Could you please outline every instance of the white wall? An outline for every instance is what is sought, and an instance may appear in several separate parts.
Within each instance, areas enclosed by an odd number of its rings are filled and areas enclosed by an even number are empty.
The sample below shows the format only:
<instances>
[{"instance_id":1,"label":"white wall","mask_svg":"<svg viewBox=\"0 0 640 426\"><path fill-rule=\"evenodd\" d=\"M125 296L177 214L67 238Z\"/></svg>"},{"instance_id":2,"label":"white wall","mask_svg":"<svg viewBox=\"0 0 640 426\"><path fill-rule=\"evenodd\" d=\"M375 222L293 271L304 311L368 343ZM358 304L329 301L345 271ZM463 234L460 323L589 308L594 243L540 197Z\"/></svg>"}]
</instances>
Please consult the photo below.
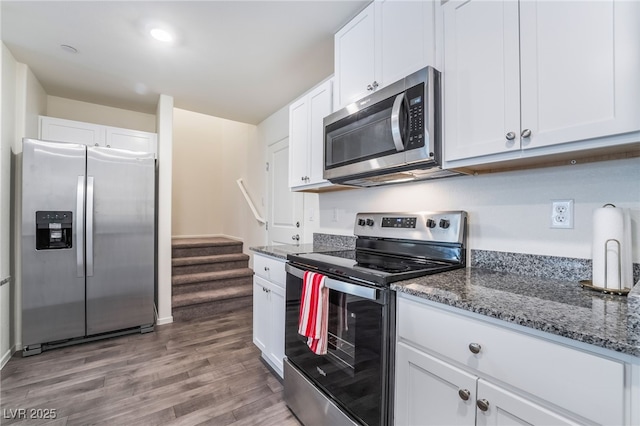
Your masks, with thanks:
<instances>
[{"instance_id":1,"label":"white wall","mask_svg":"<svg viewBox=\"0 0 640 426\"><path fill-rule=\"evenodd\" d=\"M121 109L53 96L47 96L47 102L46 115L53 117L110 126L145 131L155 133L157 128L155 115Z\"/></svg>"},{"instance_id":2,"label":"white wall","mask_svg":"<svg viewBox=\"0 0 640 426\"><path fill-rule=\"evenodd\" d=\"M166 95L160 95L157 107L158 160L159 165L158 172L158 198L157 203L158 209L157 252L157 307L158 313L157 324L160 325L173 322L171 300L172 293L171 270L172 251L171 244L172 230L171 226L172 216L172 176L173 126L173 97Z\"/></svg>"},{"instance_id":3,"label":"white wall","mask_svg":"<svg viewBox=\"0 0 640 426\"><path fill-rule=\"evenodd\" d=\"M0 281L10 277L10 214L11 150L15 136L15 92L16 70L17 63L4 44L2 44L0 55L0 97L2 101L0 105L0 231ZM14 345L14 340L12 336L12 311L11 307L12 289L16 286L10 281L0 287L0 368L10 359Z\"/></svg>"},{"instance_id":4,"label":"white wall","mask_svg":"<svg viewBox=\"0 0 640 426\"><path fill-rule=\"evenodd\" d=\"M640 261L640 158L568 166L555 167L472 176L464 176L419 183L327 193L320 195L321 232L352 235L356 212L374 211L465 210L469 213L469 247L478 249L591 259L592 215L594 209L608 203L631 209L633 222L634 262ZM574 229L550 229L551 203L552 199L573 199L575 203ZM338 210L338 222L333 221L334 208Z\"/></svg>"},{"instance_id":5,"label":"white wall","mask_svg":"<svg viewBox=\"0 0 640 426\"><path fill-rule=\"evenodd\" d=\"M263 238L260 224L255 220L251 211L236 183L237 179L241 179L258 208L263 195L262 162L261 148L258 143L256 126L175 108L174 112L173 151L173 160L172 233L174 237L187 236L225 235L243 240L245 252L252 245L260 244Z\"/></svg>"},{"instance_id":6,"label":"white wall","mask_svg":"<svg viewBox=\"0 0 640 426\"><path fill-rule=\"evenodd\" d=\"M2 108L0 156L0 186L1 190L0 227L1 254L0 269L0 278L12 277L11 283L3 285L0 289L0 366L5 363L13 350L20 350L22 346L21 287L20 224L21 210L21 157L23 137L38 137L38 116L44 113L46 108L46 93L27 65L16 62L9 50L2 44Z\"/></svg>"}]
</instances>

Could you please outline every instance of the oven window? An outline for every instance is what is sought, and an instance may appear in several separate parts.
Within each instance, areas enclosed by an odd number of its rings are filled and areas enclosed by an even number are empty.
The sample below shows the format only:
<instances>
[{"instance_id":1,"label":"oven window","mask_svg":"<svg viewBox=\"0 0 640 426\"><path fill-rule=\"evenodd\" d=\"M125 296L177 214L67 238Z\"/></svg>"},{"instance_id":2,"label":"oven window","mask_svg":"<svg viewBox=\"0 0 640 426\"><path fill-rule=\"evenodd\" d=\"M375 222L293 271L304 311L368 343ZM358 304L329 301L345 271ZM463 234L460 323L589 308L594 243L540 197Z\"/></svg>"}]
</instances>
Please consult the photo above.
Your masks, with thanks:
<instances>
[{"instance_id":1,"label":"oven window","mask_svg":"<svg viewBox=\"0 0 640 426\"><path fill-rule=\"evenodd\" d=\"M329 290L328 335L328 349L326 355L316 355L308 348L305 337L297 334L302 279L287 275L287 305L285 335L285 352L289 361L305 374L347 411L368 425L379 425L383 416L381 407L385 405L383 388L385 384L384 375L388 373L382 364L387 355L382 353L389 347L384 343L389 339L383 328L388 315L388 306L383 304L333 290Z\"/></svg>"}]
</instances>

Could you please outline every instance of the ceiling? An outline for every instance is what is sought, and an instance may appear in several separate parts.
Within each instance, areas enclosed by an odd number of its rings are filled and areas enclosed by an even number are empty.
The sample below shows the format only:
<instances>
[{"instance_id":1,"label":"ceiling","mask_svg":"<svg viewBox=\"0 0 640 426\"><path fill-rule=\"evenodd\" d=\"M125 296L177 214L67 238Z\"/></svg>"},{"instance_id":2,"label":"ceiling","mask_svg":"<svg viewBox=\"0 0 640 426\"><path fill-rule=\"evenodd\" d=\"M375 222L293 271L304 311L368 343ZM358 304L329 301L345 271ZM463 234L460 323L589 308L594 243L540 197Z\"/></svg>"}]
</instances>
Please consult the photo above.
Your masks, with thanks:
<instances>
[{"instance_id":1,"label":"ceiling","mask_svg":"<svg viewBox=\"0 0 640 426\"><path fill-rule=\"evenodd\" d=\"M333 34L364 8L369 1L266 1L11 1L1 0L1 39L17 60L28 65L48 95L154 114L160 93L173 96L175 107L242 122L257 124L310 88L333 73ZM150 37L148 27L153 23L169 26L176 35L176 41L168 46ZM60 45L68 45L77 49L77 53L67 52Z\"/></svg>"}]
</instances>

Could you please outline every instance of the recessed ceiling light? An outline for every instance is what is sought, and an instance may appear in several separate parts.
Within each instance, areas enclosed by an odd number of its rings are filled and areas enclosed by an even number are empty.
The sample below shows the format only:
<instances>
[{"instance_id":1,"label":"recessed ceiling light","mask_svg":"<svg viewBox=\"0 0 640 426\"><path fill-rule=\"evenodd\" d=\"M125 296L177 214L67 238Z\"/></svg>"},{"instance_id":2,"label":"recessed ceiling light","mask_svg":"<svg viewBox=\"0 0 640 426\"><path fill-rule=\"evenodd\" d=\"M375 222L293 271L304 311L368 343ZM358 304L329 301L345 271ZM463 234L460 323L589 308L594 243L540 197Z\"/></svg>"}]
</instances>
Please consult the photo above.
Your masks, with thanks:
<instances>
[{"instance_id":1,"label":"recessed ceiling light","mask_svg":"<svg viewBox=\"0 0 640 426\"><path fill-rule=\"evenodd\" d=\"M174 36L168 31L162 28L155 27L157 28L152 28L150 31L150 35L155 39L162 42L169 43L173 41L174 40Z\"/></svg>"},{"instance_id":2,"label":"recessed ceiling light","mask_svg":"<svg viewBox=\"0 0 640 426\"><path fill-rule=\"evenodd\" d=\"M60 45L60 46L62 50L68 53L74 53L72 54L78 53L78 50L72 46L64 44Z\"/></svg>"}]
</instances>

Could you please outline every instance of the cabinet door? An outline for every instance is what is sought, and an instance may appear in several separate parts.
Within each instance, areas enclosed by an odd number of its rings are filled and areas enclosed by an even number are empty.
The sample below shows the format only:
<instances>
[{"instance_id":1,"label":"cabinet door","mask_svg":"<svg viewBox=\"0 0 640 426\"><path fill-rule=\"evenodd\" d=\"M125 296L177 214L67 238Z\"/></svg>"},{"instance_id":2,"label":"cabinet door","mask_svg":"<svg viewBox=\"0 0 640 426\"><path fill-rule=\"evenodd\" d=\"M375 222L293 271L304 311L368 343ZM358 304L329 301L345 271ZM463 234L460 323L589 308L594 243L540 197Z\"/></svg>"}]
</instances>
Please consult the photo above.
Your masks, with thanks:
<instances>
[{"instance_id":1,"label":"cabinet door","mask_svg":"<svg viewBox=\"0 0 640 426\"><path fill-rule=\"evenodd\" d=\"M572 2L526 1L520 3L521 28L522 128L531 130L531 137L523 140L523 149L534 148L640 130L640 33L640 2L606 0Z\"/></svg>"},{"instance_id":2,"label":"cabinet door","mask_svg":"<svg viewBox=\"0 0 640 426\"><path fill-rule=\"evenodd\" d=\"M77 143L89 146L100 146L104 145L105 139L105 127L93 124L44 116L40 118L40 139L44 140Z\"/></svg>"},{"instance_id":3,"label":"cabinet door","mask_svg":"<svg viewBox=\"0 0 640 426\"><path fill-rule=\"evenodd\" d=\"M267 349L267 355L272 361L281 377L283 376L283 364L285 343L284 339L285 329L285 294L284 289L274 285L270 287L269 295L270 309L270 336L269 345Z\"/></svg>"},{"instance_id":4,"label":"cabinet door","mask_svg":"<svg viewBox=\"0 0 640 426\"><path fill-rule=\"evenodd\" d=\"M254 276L253 281L253 343L263 352L267 351L269 336L269 325L270 311L268 293L268 282L262 278Z\"/></svg>"},{"instance_id":5,"label":"cabinet door","mask_svg":"<svg viewBox=\"0 0 640 426\"><path fill-rule=\"evenodd\" d=\"M444 159L448 161L510 151L519 151L520 124L519 115L520 107L519 90L518 1L462 1L454 0L444 5L444 73L444 142ZM513 139L509 140L506 135L513 131Z\"/></svg>"},{"instance_id":6,"label":"cabinet door","mask_svg":"<svg viewBox=\"0 0 640 426\"><path fill-rule=\"evenodd\" d=\"M372 3L344 27L335 35L335 58L336 90L335 109L339 109L368 94L367 86L373 84L376 78L376 49L374 37L375 25L374 12L376 4Z\"/></svg>"},{"instance_id":7,"label":"cabinet door","mask_svg":"<svg viewBox=\"0 0 640 426\"><path fill-rule=\"evenodd\" d=\"M552 411L494 385L482 379L478 380L477 392L479 400L488 402L488 409L485 411L478 409L476 425L481 426L487 425L496 426L502 425L506 426L521 425L578 425L578 424Z\"/></svg>"},{"instance_id":8,"label":"cabinet door","mask_svg":"<svg viewBox=\"0 0 640 426\"><path fill-rule=\"evenodd\" d=\"M324 159L324 126L323 122L324 118L332 112L332 80L329 80L310 93L308 97L309 115L309 141L310 145L309 150L309 170L310 184L326 183L327 181L323 179Z\"/></svg>"},{"instance_id":9,"label":"cabinet door","mask_svg":"<svg viewBox=\"0 0 640 426\"><path fill-rule=\"evenodd\" d=\"M289 184L291 188L307 184L305 178L308 176L308 160L309 154L308 149L309 145L308 106L306 97L304 97L290 105L289 110Z\"/></svg>"},{"instance_id":10,"label":"cabinet door","mask_svg":"<svg viewBox=\"0 0 640 426\"><path fill-rule=\"evenodd\" d=\"M133 130L108 127L106 133L106 145L111 148L123 149L140 152L156 153L157 151L156 144L157 134Z\"/></svg>"},{"instance_id":11,"label":"cabinet door","mask_svg":"<svg viewBox=\"0 0 640 426\"><path fill-rule=\"evenodd\" d=\"M476 377L435 358L402 343L398 343L396 358L396 386L395 425L474 425L475 418L476 384ZM469 393L466 400L461 398L461 394Z\"/></svg>"},{"instance_id":12,"label":"cabinet door","mask_svg":"<svg viewBox=\"0 0 640 426\"><path fill-rule=\"evenodd\" d=\"M435 60L435 31L434 12L435 2L427 1L384 0L374 2L377 7L375 15L378 22L376 36L380 44L380 73L377 77L377 82L382 86L390 84L430 64L433 65Z\"/></svg>"}]
</instances>

